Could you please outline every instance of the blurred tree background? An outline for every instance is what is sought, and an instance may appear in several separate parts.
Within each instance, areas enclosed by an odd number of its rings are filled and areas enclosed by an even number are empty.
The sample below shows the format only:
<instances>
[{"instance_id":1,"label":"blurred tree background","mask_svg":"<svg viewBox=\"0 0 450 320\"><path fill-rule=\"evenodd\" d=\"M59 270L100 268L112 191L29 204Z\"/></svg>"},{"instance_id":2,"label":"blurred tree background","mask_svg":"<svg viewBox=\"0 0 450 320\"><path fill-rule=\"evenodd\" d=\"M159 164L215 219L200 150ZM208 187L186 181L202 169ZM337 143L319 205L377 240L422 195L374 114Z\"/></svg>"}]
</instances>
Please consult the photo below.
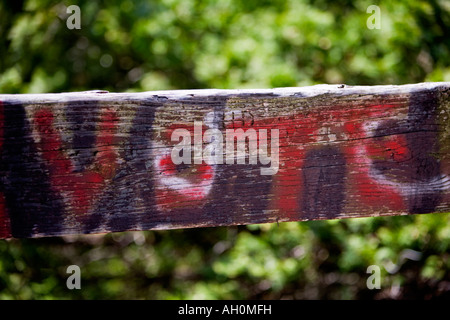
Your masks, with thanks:
<instances>
[{"instance_id":1,"label":"blurred tree background","mask_svg":"<svg viewBox=\"0 0 450 320\"><path fill-rule=\"evenodd\" d=\"M428 81L450 81L450 2L443 0L420 1L278 0L225 0L99 1L1 0L0 5L0 93L42 93L101 89L118 92L172 89L213 88L263 88L312 85L320 83L345 83L350 85L401 84ZM130 232L99 235L0 241L0 299L341 299L422 299L450 297L450 214L430 214L424 215L368 218L165 231ZM66 267L73 264L81 266L82 290L66 289ZM367 267L374 264L381 267L381 290L369 290L366 285ZM81 8L81 30L68 30L66 8L74 3ZM381 29L367 29L366 22L370 15L365 9L374 4L381 8Z\"/></svg>"}]
</instances>

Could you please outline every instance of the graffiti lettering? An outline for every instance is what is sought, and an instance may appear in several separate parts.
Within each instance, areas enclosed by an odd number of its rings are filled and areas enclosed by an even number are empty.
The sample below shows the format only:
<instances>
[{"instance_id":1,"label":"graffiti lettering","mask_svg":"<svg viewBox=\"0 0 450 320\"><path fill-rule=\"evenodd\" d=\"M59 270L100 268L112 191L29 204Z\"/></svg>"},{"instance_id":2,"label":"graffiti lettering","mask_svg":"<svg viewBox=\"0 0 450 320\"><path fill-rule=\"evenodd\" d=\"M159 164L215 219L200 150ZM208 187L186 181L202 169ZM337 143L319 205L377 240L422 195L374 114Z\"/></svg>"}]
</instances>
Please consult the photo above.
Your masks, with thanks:
<instances>
[{"instance_id":1,"label":"graffiti lettering","mask_svg":"<svg viewBox=\"0 0 450 320\"><path fill-rule=\"evenodd\" d=\"M0 103L0 238L149 229L242 224L389 214L424 213L447 210L450 186L448 163L439 144L442 125L436 120L439 103L435 95L421 92L359 100L345 99L332 102L292 96L287 99L273 95L198 97L182 99L153 97L137 101L110 102L88 100L81 102L28 104ZM275 174L261 174L263 169L276 169ZM274 159L274 145L278 151Z\"/></svg>"},{"instance_id":2,"label":"graffiti lettering","mask_svg":"<svg viewBox=\"0 0 450 320\"><path fill-rule=\"evenodd\" d=\"M90 169L80 172L76 168L73 162L65 152L62 143L59 132L55 128L55 121L52 109L44 108L37 111L35 115L35 122L39 135L40 140L38 145L43 157L47 163L52 186L59 192L65 195L70 201L72 210L76 215L76 221L82 216L87 214L96 198L104 187L106 181L114 176L117 164L116 161L117 155L114 146L114 142L117 123L117 119L114 110L106 108L103 110L98 130L98 136L96 142L95 159Z\"/></svg>"}]
</instances>

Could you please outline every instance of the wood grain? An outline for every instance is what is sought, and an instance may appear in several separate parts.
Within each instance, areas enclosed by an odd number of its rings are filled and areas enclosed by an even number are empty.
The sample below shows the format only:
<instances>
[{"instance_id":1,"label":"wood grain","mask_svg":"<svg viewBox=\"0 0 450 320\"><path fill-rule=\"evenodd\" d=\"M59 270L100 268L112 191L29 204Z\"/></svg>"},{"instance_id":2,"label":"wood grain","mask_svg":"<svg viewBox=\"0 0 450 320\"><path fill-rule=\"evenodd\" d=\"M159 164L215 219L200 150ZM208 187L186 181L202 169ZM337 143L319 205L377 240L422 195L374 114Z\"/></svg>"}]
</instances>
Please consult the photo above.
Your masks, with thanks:
<instances>
[{"instance_id":1,"label":"wood grain","mask_svg":"<svg viewBox=\"0 0 450 320\"><path fill-rule=\"evenodd\" d=\"M366 86L322 85L309 87L248 90L190 90L131 93L112 93L97 91L52 94L0 95L0 238L19 238L139 230L183 228L388 215L449 212L450 206L450 83L422 83L402 86ZM251 164L248 152L245 158L232 158L233 163L213 164L191 157L193 163L174 164L171 153L179 142L171 139L177 129L192 134L192 144L212 129L226 136L227 132L240 132L251 136L244 151L252 151L251 143L262 149L266 132L269 152L271 143L278 144L278 164L273 174L263 174L261 169L272 166L275 162L263 163L259 154ZM204 140L197 152L205 152L209 140ZM202 124L198 132L193 126L197 122Z\"/></svg>"}]
</instances>

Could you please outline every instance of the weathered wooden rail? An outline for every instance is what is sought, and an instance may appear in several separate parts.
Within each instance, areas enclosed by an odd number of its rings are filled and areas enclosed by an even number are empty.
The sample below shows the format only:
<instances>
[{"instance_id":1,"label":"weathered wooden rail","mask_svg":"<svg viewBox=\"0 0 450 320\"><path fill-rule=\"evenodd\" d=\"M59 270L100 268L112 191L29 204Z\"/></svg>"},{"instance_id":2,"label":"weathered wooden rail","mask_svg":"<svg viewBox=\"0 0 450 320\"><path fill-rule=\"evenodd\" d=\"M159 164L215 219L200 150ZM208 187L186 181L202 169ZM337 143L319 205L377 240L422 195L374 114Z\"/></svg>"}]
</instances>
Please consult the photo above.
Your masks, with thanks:
<instances>
[{"instance_id":1,"label":"weathered wooden rail","mask_svg":"<svg viewBox=\"0 0 450 320\"><path fill-rule=\"evenodd\" d=\"M268 90L201 90L130 93L109 93L101 91L53 94L19 95L0 95L0 238L50 236L135 230L162 229L372 216L446 212L450 210L450 83L423 83L403 86L366 86L324 85L301 88L287 88ZM252 151L251 143L262 149L266 140L270 156L277 155L270 164L258 158L251 163L249 155L238 162L211 163L194 156L192 164L174 164L172 152L179 141L170 139L177 128L192 135L192 144L201 143L192 152L202 155L213 142L204 137L209 129L226 134L231 129L248 135L247 151ZM272 173L262 174L261 168L273 167ZM200 123L200 131L193 128Z\"/></svg>"}]
</instances>

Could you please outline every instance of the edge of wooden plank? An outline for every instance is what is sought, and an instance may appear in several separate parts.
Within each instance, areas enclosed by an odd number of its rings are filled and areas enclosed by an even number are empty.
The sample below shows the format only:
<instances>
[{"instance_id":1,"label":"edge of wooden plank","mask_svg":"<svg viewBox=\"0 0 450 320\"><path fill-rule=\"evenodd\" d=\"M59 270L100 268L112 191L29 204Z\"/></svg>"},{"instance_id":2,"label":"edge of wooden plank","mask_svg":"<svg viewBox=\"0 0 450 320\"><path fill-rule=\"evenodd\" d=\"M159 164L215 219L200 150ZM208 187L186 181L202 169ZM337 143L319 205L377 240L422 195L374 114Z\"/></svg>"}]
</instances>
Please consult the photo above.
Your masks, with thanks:
<instances>
[{"instance_id":1,"label":"edge of wooden plank","mask_svg":"<svg viewBox=\"0 0 450 320\"><path fill-rule=\"evenodd\" d=\"M203 89L181 90L170 90L121 93L96 90L73 92L30 94L0 94L0 101L4 101L10 103L51 103L77 101L81 99L88 101L93 100L100 101L109 100L125 101L163 98L172 99L187 99L195 97L204 97L215 96L219 97L236 96L249 96L253 95L286 97L293 96L301 98L310 98L323 95L339 96L356 95L386 95L412 93L427 90L442 90L450 87L450 82L423 82L423 83L395 85L353 86L342 84L320 84L311 86L299 87L287 87L268 89Z\"/></svg>"}]
</instances>

